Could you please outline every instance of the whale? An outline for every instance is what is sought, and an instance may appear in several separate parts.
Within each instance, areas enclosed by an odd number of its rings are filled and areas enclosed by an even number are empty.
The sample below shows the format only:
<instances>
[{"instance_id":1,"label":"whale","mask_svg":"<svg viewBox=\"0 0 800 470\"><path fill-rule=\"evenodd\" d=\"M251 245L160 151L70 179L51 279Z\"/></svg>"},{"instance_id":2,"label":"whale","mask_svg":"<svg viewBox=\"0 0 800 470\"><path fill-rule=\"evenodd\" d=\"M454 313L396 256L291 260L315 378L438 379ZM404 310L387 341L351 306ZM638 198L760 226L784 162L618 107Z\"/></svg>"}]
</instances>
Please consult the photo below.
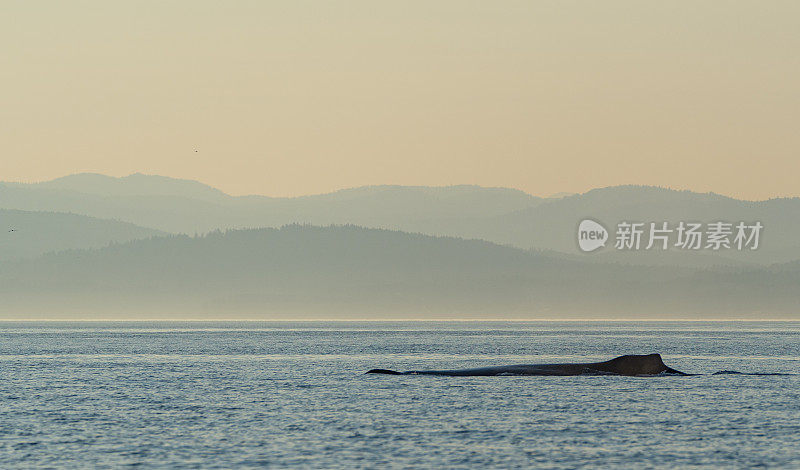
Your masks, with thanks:
<instances>
[{"instance_id":1,"label":"whale","mask_svg":"<svg viewBox=\"0 0 800 470\"><path fill-rule=\"evenodd\" d=\"M408 375L463 376L564 376L597 375L642 376L677 375L683 376L690 375L671 368L665 365L660 354L648 354L644 355L624 355L604 362L549 364L531 364L511 365L449 370L423 370L400 372L387 369L373 369L366 372L368 374Z\"/></svg>"}]
</instances>

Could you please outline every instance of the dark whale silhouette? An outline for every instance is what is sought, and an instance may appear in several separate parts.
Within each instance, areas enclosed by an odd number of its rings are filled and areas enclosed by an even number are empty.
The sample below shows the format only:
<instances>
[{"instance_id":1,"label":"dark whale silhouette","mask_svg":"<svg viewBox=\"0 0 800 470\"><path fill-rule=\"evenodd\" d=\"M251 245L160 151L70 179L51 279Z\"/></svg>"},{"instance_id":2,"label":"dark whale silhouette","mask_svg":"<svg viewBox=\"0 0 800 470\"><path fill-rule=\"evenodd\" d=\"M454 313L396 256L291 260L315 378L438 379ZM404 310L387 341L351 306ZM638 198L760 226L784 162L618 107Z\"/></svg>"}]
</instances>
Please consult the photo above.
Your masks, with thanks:
<instances>
[{"instance_id":1,"label":"dark whale silhouette","mask_svg":"<svg viewBox=\"0 0 800 470\"><path fill-rule=\"evenodd\" d=\"M690 375L671 368L664 364L659 354L651 354L647 355L625 355L604 362L586 363L550 364L528 365L513 365L451 370L429 370L400 372L384 369L372 369L366 373L398 375L430 375L453 376L488 376L511 375L562 376L589 375L649 376L662 374L669 375Z\"/></svg>"}]
</instances>

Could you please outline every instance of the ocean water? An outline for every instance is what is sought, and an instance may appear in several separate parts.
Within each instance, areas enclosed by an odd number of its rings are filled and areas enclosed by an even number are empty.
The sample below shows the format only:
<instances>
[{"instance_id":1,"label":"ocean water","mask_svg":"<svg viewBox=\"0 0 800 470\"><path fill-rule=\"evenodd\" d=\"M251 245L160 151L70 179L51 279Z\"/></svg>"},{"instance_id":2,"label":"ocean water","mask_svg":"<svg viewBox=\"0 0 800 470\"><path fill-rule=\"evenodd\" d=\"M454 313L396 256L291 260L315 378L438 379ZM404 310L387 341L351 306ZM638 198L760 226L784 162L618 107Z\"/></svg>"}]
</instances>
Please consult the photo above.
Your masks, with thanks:
<instances>
[{"instance_id":1,"label":"ocean water","mask_svg":"<svg viewBox=\"0 0 800 470\"><path fill-rule=\"evenodd\" d=\"M767 467L800 468L800 322L397 322L11 323L0 323L0 468L118 468L128 466L151 468L311 467L315 468L398 467L475 467L616 468ZM452 377L363 375L370 368L410 369L471 367L501 364L605 360L621 354L661 353L667 365L689 373L707 374L722 370L787 375L700 375L685 377Z\"/></svg>"}]
</instances>

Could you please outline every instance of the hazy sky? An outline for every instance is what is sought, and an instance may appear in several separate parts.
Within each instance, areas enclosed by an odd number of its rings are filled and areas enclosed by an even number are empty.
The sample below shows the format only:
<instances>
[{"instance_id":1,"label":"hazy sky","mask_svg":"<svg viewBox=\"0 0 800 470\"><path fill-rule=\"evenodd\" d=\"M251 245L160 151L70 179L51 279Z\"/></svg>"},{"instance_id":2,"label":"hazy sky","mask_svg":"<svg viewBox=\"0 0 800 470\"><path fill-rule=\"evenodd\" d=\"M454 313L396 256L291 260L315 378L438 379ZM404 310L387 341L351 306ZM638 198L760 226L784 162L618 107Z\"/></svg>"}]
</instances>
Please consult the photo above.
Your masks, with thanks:
<instances>
[{"instance_id":1,"label":"hazy sky","mask_svg":"<svg viewBox=\"0 0 800 470\"><path fill-rule=\"evenodd\" d=\"M800 194L800 1L619 2L615 1L315 1L23 1L2 1L0 11L0 180L40 180L88 170L118 176L139 172L197 179L234 194L299 195L368 184L474 184L515 187L539 195L626 183L653 184L753 198Z\"/></svg>"}]
</instances>

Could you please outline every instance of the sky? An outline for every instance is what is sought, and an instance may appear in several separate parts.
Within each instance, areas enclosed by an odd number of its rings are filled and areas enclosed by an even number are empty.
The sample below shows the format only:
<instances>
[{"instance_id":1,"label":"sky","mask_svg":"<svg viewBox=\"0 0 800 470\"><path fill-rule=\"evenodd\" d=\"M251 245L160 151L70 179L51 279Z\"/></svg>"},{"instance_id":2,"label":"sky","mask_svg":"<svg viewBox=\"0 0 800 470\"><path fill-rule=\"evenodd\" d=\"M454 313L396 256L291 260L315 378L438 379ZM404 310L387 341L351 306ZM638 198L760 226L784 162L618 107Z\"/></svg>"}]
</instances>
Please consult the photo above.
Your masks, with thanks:
<instances>
[{"instance_id":1,"label":"sky","mask_svg":"<svg viewBox=\"0 0 800 470\"><path fill-rule=\"evenodd\" d=\"M157 1L3 1L0 8L0 181L40 181L83 171L119 176L139 172L200 180L231 194L302 195L372 184L507 186L541 196L620 184L645 184L714 192L750 199L800 195L800 27L800 2L792 1L469 1Z\"/></svg>"}]
</instances>

